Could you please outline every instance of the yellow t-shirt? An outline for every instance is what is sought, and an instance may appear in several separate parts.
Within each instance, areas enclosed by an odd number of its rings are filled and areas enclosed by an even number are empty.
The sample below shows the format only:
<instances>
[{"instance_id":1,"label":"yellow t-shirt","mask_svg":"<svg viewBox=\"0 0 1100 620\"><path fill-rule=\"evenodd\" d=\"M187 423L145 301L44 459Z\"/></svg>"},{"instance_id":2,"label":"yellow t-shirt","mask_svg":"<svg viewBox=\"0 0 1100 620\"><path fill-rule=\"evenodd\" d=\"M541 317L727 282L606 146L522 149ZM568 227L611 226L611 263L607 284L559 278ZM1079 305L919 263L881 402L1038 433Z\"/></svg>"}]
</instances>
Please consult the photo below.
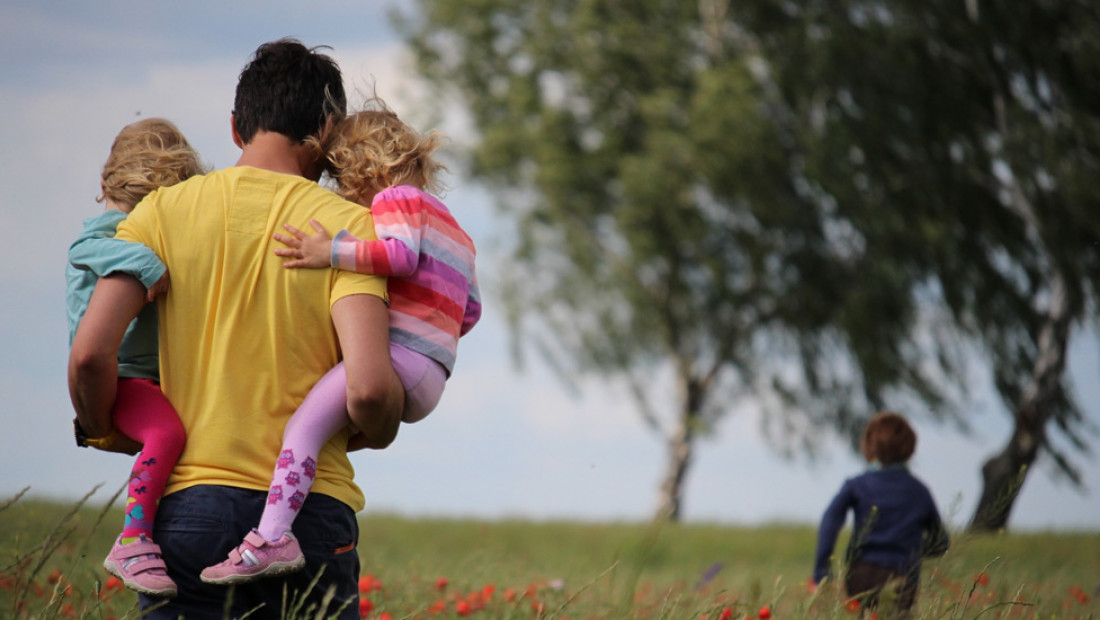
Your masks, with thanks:
<instances>
[{"instance_id":1,"label":"yellow t-shirt","mask_svg":"<svg viewBox=\"0 0 1100 620\"><path fill-rule=\"evenodd\" d=\"M149 194L119 227L117 238L146 244L166 263L171 278L170 291L158 301L161 388L178 412L187 432L187 443L168 483L167 494L201 483L267 490L286 423L320 377L340 360L338 341L330 316L330 304L347 295L368 294L386 299L386 279L333 269L286 269L272 250L283 246L272 238L276 232L285 233L283 222L311 233L310 218L318 219L332 235L343 228L360 238L376 238L370 210L344 200L308 179L249 167L235 167L196 177ZM365 503L346 452L347 430L330 439L320 454L313 491L332 496L358 512Z\"/></svg>"}]
</instances>

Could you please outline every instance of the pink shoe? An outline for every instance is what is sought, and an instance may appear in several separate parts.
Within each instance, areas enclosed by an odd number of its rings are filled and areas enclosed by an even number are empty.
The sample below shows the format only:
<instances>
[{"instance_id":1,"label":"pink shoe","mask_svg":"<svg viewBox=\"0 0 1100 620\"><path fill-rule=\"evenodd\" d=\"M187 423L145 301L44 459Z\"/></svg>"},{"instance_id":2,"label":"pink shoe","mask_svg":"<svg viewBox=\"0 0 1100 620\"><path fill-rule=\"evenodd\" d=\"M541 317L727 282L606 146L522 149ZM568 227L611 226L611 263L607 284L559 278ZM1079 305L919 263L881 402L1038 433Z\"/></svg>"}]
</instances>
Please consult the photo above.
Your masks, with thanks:
<instances>
[{"instance_id":1,"label":"pink shoe","mask_svg":"<svg viewBox=\"0 0 1100 620\"><path fill-rule=\"evenodd\" d=\"M137 541L126 544L121 543L121 534L115 542L103 565L106 571L120 579L126 587L138 592L152 596L163 597L173 597L177 595L177 586L167 573L166 565L162 557L160 547L142 533Z\"/></svg>"},{"instance_id":2,"label":"pink shoe","mask_svg":"<svg viewBox=\"0 0 1100 620\"><path fill-rule=\"evenodd\" d=\"M306 564L298 540L288 531L277 542L268 542L254 528L245 538L241 545L230 551L228 559L218 564L204 569L200 575L203 582L224 585L246 583L260 578L287 574L300 570Z\"/></svg>"}]
</instances>

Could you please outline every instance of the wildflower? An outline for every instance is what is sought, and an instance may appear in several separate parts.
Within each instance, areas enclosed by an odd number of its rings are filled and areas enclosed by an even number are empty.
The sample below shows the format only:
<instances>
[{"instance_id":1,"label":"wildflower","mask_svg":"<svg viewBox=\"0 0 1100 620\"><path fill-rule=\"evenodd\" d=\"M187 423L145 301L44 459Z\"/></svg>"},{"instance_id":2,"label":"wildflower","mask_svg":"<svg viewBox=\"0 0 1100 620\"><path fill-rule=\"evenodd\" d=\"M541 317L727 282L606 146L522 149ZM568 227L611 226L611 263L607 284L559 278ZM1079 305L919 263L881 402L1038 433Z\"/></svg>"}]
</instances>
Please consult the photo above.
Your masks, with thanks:
<instances>
[{"instance_id":1,"label":"wildflower","mask_svg":"<svg viewBox=\"0 0 1100 620\"><path fill-rule=\"evenodd\" d=\"M700 578L696 585L697 590L701 589L713 580L724 566L722 562L716 562L707 569Z\"/></svg>"},{"instance_id":2,"label":"wildflower","mask_svg":"<svg viewBox=\"0 0 1100 620\"><path fill-rule=\"evenodd\" d=\"M532 600L531 607L535 614L540 616L544 613L546 608L544 603L536 600Z\"/></svg>"},{"instance_id":3,"label":"wildflower","mask_svg":"<svg viewBox=\"0 0 1100 620\"><path fill-rule=\"evenodd\" d=\"M769 606L765 605L759 610L757 615L760 620L768 620L771 616L771 612Z\"/></svg>"},{"instance_id":4,"label":"wildflower","mask_svg":"<svg viewBox=\"0 0 1100 620\"><path fill-rule=\"evenodd\" d=\"M445 610L446 606L446 603L442 598L431 605L428 609L428 613L433 615L441 612Z\"/></svg>"},{"instance_id":5,"label":"wildflower","mask_svg":"<svg viewBox=\"0 0 1100 620\"><path fill-rule=\"evenodd\" d=\"M495 591L495 586L492 584L488 584L483 587L481 591L481 595L482 599L486 602L490 601Z\"/></svg>"},{"instance_id":6,"label":"wildflower","mask_svg":"<svg viewBox=\"0 0 1100 620\"><path fill-rule=\"evenodd\" d=\"M733 611L730 607L725 607L722 611L719 617L719 620L732 620L733 616Z\"/></svg>"},{"instance_id":7,"label":"wildflower","mask_svg":"<svg viewBox=\"0 0 1100 620\"><path fill-rule=\"evenodd\" d=\"M114 576L110 576L105 583L106 590L111 590L122 591L125 587L122 581Z\"/></svg>"},{"instance_id":8,"label":"wildflower","mask_svg":"<svg viewBox=\"0 0 1100 620\"><path fill-rule=\"evenodd\" d=\"M383 612L379 615L378 620L394 620L393 615L388 612Z\"/></svg>"},{"instance_id":9,"label":"wildflower","mask_svg":"<svg viewBox=\"0 0 1100 620\"><path fill-rule=\"evenodd\" d=\"M469 605L472 611L477 611L485 608L486 601L483 597L482 591L475 590L468 593L465 598L465 602Z\"/></svg>"},{"instance_id":10,"label":"wildflower","mask_svg":"<svg viewBox=\"0 0 1100 620\"><path fill-rule=\"evenodd\" d=\"M62 576L60 570L55 568L47 577L47 582L52 585L58 584Z\"/></svg>"},{"instance_id":11,"label":"wildflower","mask_svg":"<svg viewBox=\"0 0 1100 620\"><path fill-rule=\"evenodd\" d=\"M466 616L470 614L473 610L471 604L466 600L459 600L455 602L455 612L460 616Z\"/></svg>"},{"instance_id":12,"label":"wildflower","mask_svg":"<svg viewBox=\"0 0 1100 620\"><path fill-rule=\"evenodd\" d=\"M373 610L373 604L371 600L366 598L360 598L359 603L359 614L360 618L366 618L369 613Z\"/></svg>"},{"instance_id":13,"label":"wildflower","mask_svg":"<svg viewBox=\"0 0 1100 620\"><path fill-rule=\"evenodd\" d=\"M990 579L987 573L983 571L975 577L975 583L980 586L986 586L990 583Z\"/></svg>"},{"instance_id":14,"label":"wildflower","mask_svg":"<svg viewBox=\"0 0 1100 620\"><path fill-rule=\"evenodd\" d=\"M516 591L512 588L506 588L503 594L505 601L510 603L515 601L516 595Z\"/></svg>"},{"instance_id":15,"label":"wildflower","mask_svg":"<svg viewBox=\"0 0 1100 620\"><path fill-rule=\"evenodd\" d=\"M848 600L845 606L846 610L850 613L854 614L859 612L861 607L859 599L853 598Z\"/></svg>"},{"instance_id":16,"label":"wildflower","mask_svg":"<svg viewBox=\"0 0 1100 620\"><path fill-rule=\"evenodd\" d=\"M437 590L442 590L446 589L449 580L445 577L441 577L436 580L435 586Z\"/></svg>"},{"instance_id":17,"label":"wildflower","mask_svg":"<svg viewBox=\"0 0 1100 620\"><path fill-rule=\"evenodd\" d=\"M361 577L358 582L358 588L360 592L368 593L374 590L382 589L382 582L370 574L368 574Z\"/></svg>"}]
</instances>

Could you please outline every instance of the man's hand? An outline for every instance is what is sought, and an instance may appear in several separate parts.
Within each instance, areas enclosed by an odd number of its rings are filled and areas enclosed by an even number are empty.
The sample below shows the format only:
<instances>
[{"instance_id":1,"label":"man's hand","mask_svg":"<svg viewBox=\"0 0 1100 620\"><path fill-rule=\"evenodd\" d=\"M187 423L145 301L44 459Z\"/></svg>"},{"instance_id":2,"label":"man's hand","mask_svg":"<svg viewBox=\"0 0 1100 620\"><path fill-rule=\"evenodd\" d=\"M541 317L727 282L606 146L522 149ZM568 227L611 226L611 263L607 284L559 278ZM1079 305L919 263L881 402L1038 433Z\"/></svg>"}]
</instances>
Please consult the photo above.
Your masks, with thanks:
<instances>
[{"instance_id":1,"label":"man's hand","mask_svg":"<svg viewBox=\"0 0 1100 620\"><path fill-rule=\"evenodd\" d=\"M277 248L273 251L277 255L296 259L284 262L283 266L287 268L326 268L331 266L331 258L332 238L322 224L315 219L311 219L310 223L316 233L308 236L302 231L288 224L284 224L284 228L291 233L291 237L276 233L274 239L290 247L288 248Z\"/></svg>"},{"instance_id":2,"label":"man's hand","mask_svg":"<svg viewBox=\"0 0 1100 620\"><path fill-rule=\"evenodd\" d=\"M120 453L132 456L141 451L143 445L113 428L107 436L94 438L87 436L80 424L79 419L73 419L73 425L76 442L79 447L88 447L103 451Z\"/></svg>"},{"instance_id":3,"label":"man's hand","mask_svg":"<svg viewBox=\"0 0 1100 620\"><path fill-rule=\"evenodd\" d=\"M396 431L391 435L382 436L385 441L376 441L361 432L356 432L349 437L347 447L347 452L352 452L364 449L383 449L389 446L396 435Z\"/></svg>"},{"instance_id":4,"label":"man's hand","mask_svg":"<svg viewBox=\"0 0 1100 620\"><path fill-rule=\"evenodd\" d=\"M170 284L169 273L167 271L146 291L146 302L149 303L153 302L158 295L165 293L168 291Z\"/></svg>"}]
</instances>

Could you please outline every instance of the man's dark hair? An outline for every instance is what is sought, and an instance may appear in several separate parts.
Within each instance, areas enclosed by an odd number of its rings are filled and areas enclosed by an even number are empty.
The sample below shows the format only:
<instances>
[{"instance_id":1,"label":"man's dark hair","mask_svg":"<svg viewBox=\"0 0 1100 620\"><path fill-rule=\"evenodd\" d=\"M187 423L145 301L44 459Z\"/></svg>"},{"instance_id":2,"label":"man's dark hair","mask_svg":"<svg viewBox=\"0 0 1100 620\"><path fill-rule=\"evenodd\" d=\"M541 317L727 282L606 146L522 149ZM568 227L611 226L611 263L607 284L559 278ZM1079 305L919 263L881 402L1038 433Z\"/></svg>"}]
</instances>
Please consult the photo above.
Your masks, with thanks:
<instances>
[{"instance_id":1,"label":"man's dark hair","mask_svg":"<svg viewBox=\"0 0 1100 620\"><path fill-rule=\"evenodd\" d=\"M260 46L240 74L235 97L234 126L244 143L249 143L258 131L268 131L282 134L297 142L301 142L324 127L327 118L334 115L338 121L346 112L346 97L339 67L332 58L316 51L322 47L308 48L293 38L283 38Z\"/></svg>"}]
</instances>

